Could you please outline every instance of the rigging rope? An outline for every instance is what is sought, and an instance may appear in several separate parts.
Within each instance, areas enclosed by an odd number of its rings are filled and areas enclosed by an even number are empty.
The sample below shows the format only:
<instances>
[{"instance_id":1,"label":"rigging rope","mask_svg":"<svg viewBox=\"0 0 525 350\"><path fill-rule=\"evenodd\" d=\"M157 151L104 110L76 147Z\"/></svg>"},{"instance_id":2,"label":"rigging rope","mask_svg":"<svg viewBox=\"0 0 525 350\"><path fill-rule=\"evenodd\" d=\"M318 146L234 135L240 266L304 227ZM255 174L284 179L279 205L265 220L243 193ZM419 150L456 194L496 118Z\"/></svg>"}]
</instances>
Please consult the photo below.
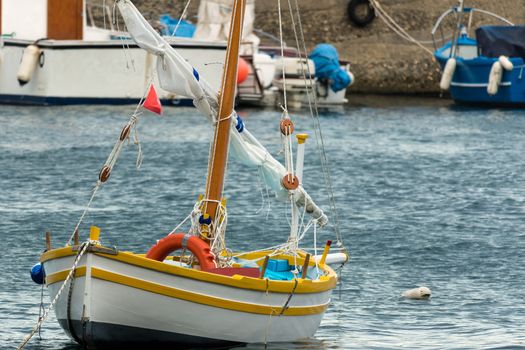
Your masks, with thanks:
<instances>
[{"instance_id":1,"label":"rigging rope","mask_svg":"<svg viewBox=\"0 0 525 350\"><path fill-rule=\"evenodd\" d=\"M103 168L107 167L110 173L116 163L122 151L125 141L129 139L129 133L132 128L134 132L134 144L137 145L138 149L136 164L137 170L142 166L143 155L137 127L138 122L142 113L139 110L145 100L156 73L156 67L146 86L143 94L130 118L122 130L117 141L105 162ZM78 230L85 216L89 210L98 190L102 186L103 182L100 177L92 191L92 194L89 201L66 244L66 246L70 245L75 234ZM129 131L126 135L123 134L126 129Z\"/></svg>"},{"instance_id":2,"label":"rigging rope","mask_svg":"<svg viewBox=\"0 0 525 350\"><path fill-rule=\"evenodd\" d=\"M328 161L325 150L323 136L321 131L319 114L316 96L307 87L307 93L309 97L309 106L310 114L313 118L314 124L314 133L322 168L323 170L325 184L329 193L329 200L332 212L334 224L333 225L338 245L344 246L342 236L340 229L337 206L335 201L335 197L333 187L333 183L331 179L331 173L328 165ZM299 40L301 41L305 56L307 51L305 38L299 8L298 1L294 0L295 8L297 15L297 21L300 37L298 37L295 25L295 22L291 22L294 24L294 34L296 38L296 43L299 51L301 49L299 45ZM308 63L306 66L308 75L311 76L311 74ZM303 77L306 82L306 73L303 68ZM288 7L292 8L291 3Z\"/></svg>"},{"instance_id":3,"label":"rigging rope","mask_svg":"<svg viewBox=\"0 0 525 350\"><path fill-rule=\"evenodd\" d=\"M282 29L282 23L281 6L281 2L282 1L278 0L278 10L279 26L280 44L281 52L282 70L283 88L284 110L287 111L287 104L286 87L285 66L284 53L284 49L283 45L284 45Z\"/></svg>"},{"instance_id":4,"label":"rigging rope","mask_svg":"<svg viewBox=\"0 0 525 350\"><path fill-rule=\"evenodd\" d=\"M124 58L126 62L126 68L129 69L129 63L130 61L134 72L136 71L135 67L135 63L133 58L130 54L128 58L129 45L129 41L126 39L121 35L120 34L119 39L122 43ZM118 32L121 32L119 25L119 23L117 13L117 2L115 1L113 5L113 24L115 25Z\"/></svg>"}]
</instances>

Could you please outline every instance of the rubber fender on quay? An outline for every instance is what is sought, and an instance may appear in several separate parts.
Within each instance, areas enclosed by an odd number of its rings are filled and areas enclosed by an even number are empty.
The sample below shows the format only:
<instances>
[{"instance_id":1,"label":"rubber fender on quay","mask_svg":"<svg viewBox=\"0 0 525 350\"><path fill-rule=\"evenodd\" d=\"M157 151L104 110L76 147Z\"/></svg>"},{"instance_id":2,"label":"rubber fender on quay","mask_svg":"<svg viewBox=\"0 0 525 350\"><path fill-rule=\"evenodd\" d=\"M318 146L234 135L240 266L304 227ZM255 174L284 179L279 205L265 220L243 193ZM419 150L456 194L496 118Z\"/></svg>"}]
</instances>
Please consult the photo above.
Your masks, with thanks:
<instances>
[{"instance_id":1,"label":"rubber fender on quay","mask_svg":"<svg viewBox=\"0 0 525 350\"><path fill-rule=\"evenodd\" d=\"M349 4L348 2L347 13L349 19L353 24L359 27L364 27L373 21L375 17L375 11L372 5L369 0L350 0Z\"/></svg>"}]
</instances>

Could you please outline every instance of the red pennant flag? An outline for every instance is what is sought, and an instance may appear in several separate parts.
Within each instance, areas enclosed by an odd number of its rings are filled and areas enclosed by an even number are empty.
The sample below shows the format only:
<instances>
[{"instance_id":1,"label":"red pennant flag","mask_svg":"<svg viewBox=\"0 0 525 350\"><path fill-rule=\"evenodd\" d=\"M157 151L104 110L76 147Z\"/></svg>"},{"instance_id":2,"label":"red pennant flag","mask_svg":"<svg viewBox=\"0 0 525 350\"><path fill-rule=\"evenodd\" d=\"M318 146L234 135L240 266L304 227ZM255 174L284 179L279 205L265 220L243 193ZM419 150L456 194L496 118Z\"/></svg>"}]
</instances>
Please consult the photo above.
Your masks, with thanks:
<instances>
[{"instance_id":1,"label":"red pennant flag","mask_svg":"<svg viewBox=\"0 0 525 350\"><path fill-rule=\"evenodd\" d=\"M143 107L157 114L161 115L162 113L162 107L153 84L151 84L150 87L148 94L143 104Z\"/></svg>"}]
</instances>

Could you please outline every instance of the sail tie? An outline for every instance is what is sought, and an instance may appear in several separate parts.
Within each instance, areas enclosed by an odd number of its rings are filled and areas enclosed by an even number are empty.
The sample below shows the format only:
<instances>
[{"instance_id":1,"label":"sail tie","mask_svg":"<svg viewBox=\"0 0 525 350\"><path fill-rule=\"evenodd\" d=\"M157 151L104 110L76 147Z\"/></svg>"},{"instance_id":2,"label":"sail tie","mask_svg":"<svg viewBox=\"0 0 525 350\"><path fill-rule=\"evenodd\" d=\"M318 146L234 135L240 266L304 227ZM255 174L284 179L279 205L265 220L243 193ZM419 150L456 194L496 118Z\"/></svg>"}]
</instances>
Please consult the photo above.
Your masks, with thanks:
<instances>
[{"instance_id":1,"label":"sail tie","mask_svg":"<svg viewBox=\"0 0 525 350\"><path fill-rule=\"evenodd\" d=\"M235 115L236 115L235 111L232 112L232 113L227 116L223 118L217 119L217 122L219 122L230 119Z\"/></svg>"}]
</instances>

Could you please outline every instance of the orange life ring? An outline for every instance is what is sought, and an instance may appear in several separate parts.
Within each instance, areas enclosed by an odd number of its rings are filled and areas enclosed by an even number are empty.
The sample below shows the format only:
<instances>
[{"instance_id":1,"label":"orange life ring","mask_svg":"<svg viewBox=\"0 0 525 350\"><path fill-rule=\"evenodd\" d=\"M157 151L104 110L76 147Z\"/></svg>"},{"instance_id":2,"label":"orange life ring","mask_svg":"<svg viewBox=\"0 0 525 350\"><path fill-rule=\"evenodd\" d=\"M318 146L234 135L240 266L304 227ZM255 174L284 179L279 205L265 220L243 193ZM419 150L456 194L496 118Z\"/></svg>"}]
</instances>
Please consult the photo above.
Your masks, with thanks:
<instances>
[{"instance_id":1,"label":"orange life ring","mask_svg":"<svg viewBox=\"0 0 525 350\"><path fill-rule=\"evenodd\" d=\"M178 249L186 248L192 252L198 260L201 267L201 270L206 271L217 267L214 256L211 252L209 245L204 241L195 236L182 233L178 233L174 234L171 234L157 241L157 243L150 248L145 257L151 259L158 261L162 261L172 252Z\"/></svg>"}]
</instances>

